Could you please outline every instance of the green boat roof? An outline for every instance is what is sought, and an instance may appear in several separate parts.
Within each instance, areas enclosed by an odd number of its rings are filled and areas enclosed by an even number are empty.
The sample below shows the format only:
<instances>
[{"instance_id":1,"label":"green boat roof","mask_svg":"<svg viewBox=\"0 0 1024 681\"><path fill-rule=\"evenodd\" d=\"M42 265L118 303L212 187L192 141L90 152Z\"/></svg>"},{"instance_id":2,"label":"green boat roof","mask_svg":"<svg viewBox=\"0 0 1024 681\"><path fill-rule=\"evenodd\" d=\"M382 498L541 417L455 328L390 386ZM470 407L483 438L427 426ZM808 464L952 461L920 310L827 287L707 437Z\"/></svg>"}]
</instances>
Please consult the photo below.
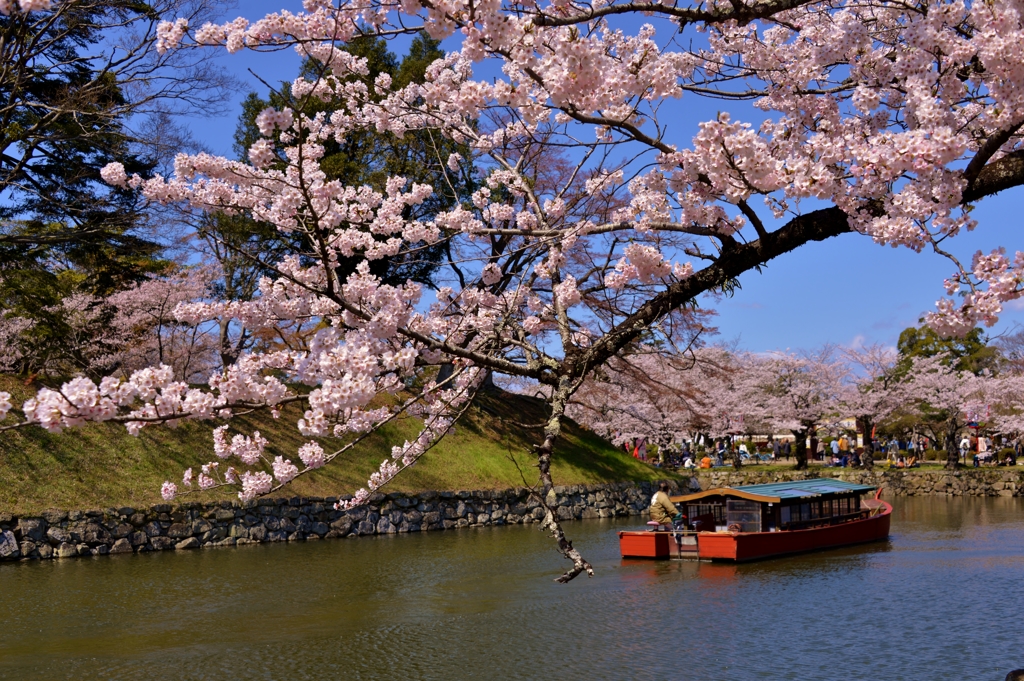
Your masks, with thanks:
<instances>
[{"instance_id":1,"label":"green boat roof","mask_svg":"<svg viewBox=\"0 0 1024 681\"><path fill-rule=\"evenodd\" d=\"M863 493L875 490L876 486L858 484L841 480L828 478L823 478L734 487L733 489L751 494L774 497L784 499L803 498L837 494L854 493Z\"/></svg>"}]
</instances>

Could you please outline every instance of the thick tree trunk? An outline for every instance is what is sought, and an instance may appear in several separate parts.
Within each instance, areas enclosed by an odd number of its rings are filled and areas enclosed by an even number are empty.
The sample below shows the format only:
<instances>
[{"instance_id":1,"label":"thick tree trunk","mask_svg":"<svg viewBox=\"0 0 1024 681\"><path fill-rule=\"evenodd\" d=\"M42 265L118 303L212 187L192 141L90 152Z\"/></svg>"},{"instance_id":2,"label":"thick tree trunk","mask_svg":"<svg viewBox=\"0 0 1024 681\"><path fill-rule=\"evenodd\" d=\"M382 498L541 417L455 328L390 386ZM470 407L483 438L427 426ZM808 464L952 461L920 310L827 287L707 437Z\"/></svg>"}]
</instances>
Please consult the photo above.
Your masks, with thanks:
<instances>
[{"instance_id":1,"label":"thick tree trunk","mask_svg":"<svg viewBox=\"0 0 1024 681\"><path fill-rule=\"evenodd\" d=\"M223 367L227 367L232 365L237 361L239 353L230 340L230 326L228 318L219 320L219 352Z\"/></svg>"},{"instance_id":2,"label":"thick tree trunk","mask_svg":"<svg viewBox=\"0 0 1024 681\"><path fill-rule=\"evenodd\" d=\"M793 448L793 455L795 459L795 470L805 470L808 466L807 459L807 445L806 441L807 435L807 429L800 431L793 431L796 437Z\"/></svg>"},{"instance_id":3,"label":"thick tree trunk","mask_svg":"<svg viewBox=\"0 0 1024 681\"><path fill-rule=\"evenodd\" d=\"M547 497L553 486L550 470L551 457L554 444L560 433L561 420L570 392L568 381L563 379L551 402L552 413L544 429L544 442L537 448L538 466L542 488L539 492L534 492L534 496L538 498L545 514L542 524L543 528L549 530L563 556L573 563L573 567L554 581L566 584L585 570L592 577L594 572L592 567L573 546L571 541L567 539L553 509L547 504Z\"/></svg>"},{"instance_id":4,"label":"thick tree trunk","mask_svg":"<svg viewBox=\"0 0 1024 681\"><path fill-rule=\"evenodd\" d=\"M732 456L732 464L735 470L740 470L742 466L742 461L739 449L734 447L731 452Z\"/></svg>"},{"instance_id":5,"label":"thick tree trunk","mask_svg":"<svg viewBox=\"0 0 1024 681\"><path fill-rule=\"evenodd\" d=\"M873 439L871 433L874 425L873 420L870 416L863 416L858 419L864 442L865 451L867 451L868 444L873 446Z\"/></svg>"},{"instance_id":6,"label":"thick tree trunk","mask_svg":"<svg viewBox=\"0 0 1024 681\"><path fill-rule=\"evenodd\" d=\"M954 470L960 467L959 452L956 440L956 429L952 427L947 429L945 440L945 447L947 458L945 466L946 469Z\"/></svg>"},{"instance_id":7,"label":"thick tree trunk","mask_svg":"<svg viewBox=\"0 0 1024 681\"><path fill-rule=\"evenodd\" d=\"M865 444L862 459L862 463L863 467L870 469L873 467L873 463L874 449L873 442L869 441Z\"/></svg>"}]
</instances>

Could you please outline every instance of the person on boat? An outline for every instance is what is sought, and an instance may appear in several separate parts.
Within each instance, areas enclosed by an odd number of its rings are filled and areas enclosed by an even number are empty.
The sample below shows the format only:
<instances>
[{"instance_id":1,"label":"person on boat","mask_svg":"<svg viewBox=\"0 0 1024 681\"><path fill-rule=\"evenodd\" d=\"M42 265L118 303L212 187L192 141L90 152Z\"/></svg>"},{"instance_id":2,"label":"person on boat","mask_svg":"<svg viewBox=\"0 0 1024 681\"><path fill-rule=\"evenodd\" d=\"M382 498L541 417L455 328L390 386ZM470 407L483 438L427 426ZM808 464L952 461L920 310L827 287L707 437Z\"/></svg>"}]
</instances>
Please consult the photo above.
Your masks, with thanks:
<instances>
[{"instance_id":1,"label":"person on boat","mask_svg":"<svg viewBox=\"0 0 1024 681\"><path fill-rule=\"evenodd\" d=\"M679 511L671 501L668 495L669 485L665 482L661 482L658 487L658 491L653 495L651 505L649 511L651 520L669 528L682 517Z\"/></svg>"}]
</instances>

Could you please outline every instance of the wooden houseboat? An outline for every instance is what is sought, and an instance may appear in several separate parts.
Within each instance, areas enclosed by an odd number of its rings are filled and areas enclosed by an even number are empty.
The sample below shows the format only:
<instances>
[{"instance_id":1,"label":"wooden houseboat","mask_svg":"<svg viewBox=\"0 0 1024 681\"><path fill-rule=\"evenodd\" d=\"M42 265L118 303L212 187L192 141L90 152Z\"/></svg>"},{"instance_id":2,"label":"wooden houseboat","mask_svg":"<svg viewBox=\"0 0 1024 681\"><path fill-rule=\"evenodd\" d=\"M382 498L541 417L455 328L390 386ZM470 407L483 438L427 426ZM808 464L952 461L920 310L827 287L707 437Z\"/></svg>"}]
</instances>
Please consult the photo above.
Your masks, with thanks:
<instances>
[{"instance_id":1,"label":"wooden houseboat","mask_svg":"<svg viewBox=\"0 0 1024 681\"><path fill-rule=\"evenodd\" d=\"M669 530L663 527L653 527L645 531L619 531L620 548L623 558L684 559L714 560L739 562L882 540L889 536L891 505L879 499L880 488L874 498L862 499L864 495L878 488L834 479L813 479L797 481L714 489L670 498L687 519L685 528Z\"/></svg>"}]
</instances>

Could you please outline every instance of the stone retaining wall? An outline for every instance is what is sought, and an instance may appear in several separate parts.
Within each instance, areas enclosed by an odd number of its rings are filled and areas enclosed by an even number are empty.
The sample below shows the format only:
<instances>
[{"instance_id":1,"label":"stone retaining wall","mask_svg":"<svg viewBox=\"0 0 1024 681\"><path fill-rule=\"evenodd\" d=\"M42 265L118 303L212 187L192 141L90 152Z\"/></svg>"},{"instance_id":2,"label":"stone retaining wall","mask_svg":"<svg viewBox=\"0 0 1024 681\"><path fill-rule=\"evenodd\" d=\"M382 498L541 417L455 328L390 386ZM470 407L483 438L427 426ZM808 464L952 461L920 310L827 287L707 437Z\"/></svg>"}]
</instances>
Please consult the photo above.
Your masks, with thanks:
<instances>
[{"instance_id":1,"label":"stone retaining wall","mask_svg":"<svg viewBox=\"0 0 1024 681\"><path fill-rule=\"evenodd\" d=\"M125 508L83 511L47 511L36 517L16 517L0 511L0 560L42 559L290 541L298 541L536 522L544 515L538 501L530 498L526 488L500 490L377 494L365 506L347 511L333 510L334 498L261 499L245 505L234 502L163 504L144 509ZM701 488L754 484L823 477L831 477L884 487L884 496L1024 496L1024 469L966 469L955 471L909 470L883 470L877 467L873 470L831 469L766 472L751 468L738 472L725 469L697 473ZM561 520L627 516L645 514L653 488L653 482L554 487L547 499Z\"/></svg>"},{"instance_id":2,"label":"stone retaining wall","mask_svg":"<svg viewBox=\"0 0 1024 681\"><path fill-rule=\"evenodd\" d=\"M713 487L758 484L824 477L832 477L853 482L884 487L883 497L932 495L996 497L1024 496L1024 468L967 468L954 471L913 469L909 470L885 470L877 466L873 470L857 469L814 468L808 471L791 471L761 472L753 468L738 472L723 469L697 473L703 490Z\"/></svg>"},{"instance_id":3,"label":"stone retaining wall","mask_svg":"<svg viewBox=\"0 0 1024 681\"><path fill-rule=\"evenodd\" d=\"M47 511L36 517L17 517L0 512L0 560L43 559L290 541L301 541L458 528L539 522L544 513L537 499L531 497L525 488L502 490L376 494L365 506L347 511L334 510L335 498L262 499L246 504L231 502L163 504L144 509L127 508L81 511ZM557 486L550 491L546 500L561 520L626 516L646 513L653 490L653 482L600 485Z\"/></svg>"}]
</instances>

